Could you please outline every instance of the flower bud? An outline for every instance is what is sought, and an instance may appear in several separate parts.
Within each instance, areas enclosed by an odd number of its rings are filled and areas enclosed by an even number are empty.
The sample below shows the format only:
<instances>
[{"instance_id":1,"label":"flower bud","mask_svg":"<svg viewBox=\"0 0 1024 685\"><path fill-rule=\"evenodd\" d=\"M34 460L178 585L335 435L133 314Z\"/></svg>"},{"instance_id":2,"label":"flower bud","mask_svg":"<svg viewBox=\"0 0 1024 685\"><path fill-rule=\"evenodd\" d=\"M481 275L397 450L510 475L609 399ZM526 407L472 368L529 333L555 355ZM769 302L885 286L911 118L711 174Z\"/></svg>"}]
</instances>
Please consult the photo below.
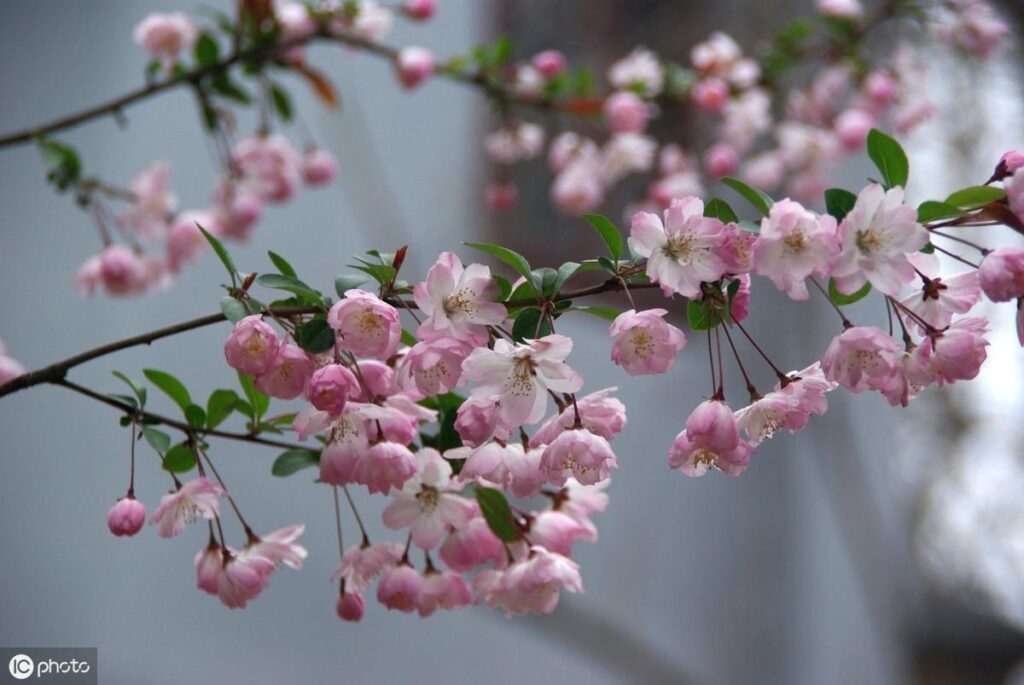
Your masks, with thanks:
<instances>
[{"instance_id":1,"label":"flower bud","mask_svg":"<svg viewBox=\"0 0 1024 685\"><path fill-rule=\"evenodd\" d=\"M303 179L307 185L316 186L328 184L335 178L337 171L337 162L329 152L319 148L307 152L303 159L302 166Z\"/></svg>"},{"instance_id":2,"label":"flower bud","mask_svg":"<svg viewBox=\"0 0 1024 685\"><path fill-rule=\"evenodd\" d=\"M109 510L107 522L110 532L117 536L133 536L139 532L144 525L146 514L146 506L132 495L128 495L118 500L116 504Z\"/></svg>"},{"instance_id":3,"label":"flower bud","mask_svg":"<svg viewBox=\"0 0 1024 685\"><path fill-rule=\"evenodd\" d=\"M401 50L396 61L396 66L399 80L406 89L414 89L434 73L434 58L432 52L419 47L408 47Z\"/></svg>"},{"instance_id":4,"label":"flower bud","mask_svg":"<svg viewBox=\"0 0 1024 685\"><path fill-rule=\"evenodd\" d=\"M358 388L358 382L355 376L344 366L340 364L330 364L315 371L312 375L309 385L309 400L317 409L335 414L341 413L352 392Z\"/></svg>"}]
</instances>

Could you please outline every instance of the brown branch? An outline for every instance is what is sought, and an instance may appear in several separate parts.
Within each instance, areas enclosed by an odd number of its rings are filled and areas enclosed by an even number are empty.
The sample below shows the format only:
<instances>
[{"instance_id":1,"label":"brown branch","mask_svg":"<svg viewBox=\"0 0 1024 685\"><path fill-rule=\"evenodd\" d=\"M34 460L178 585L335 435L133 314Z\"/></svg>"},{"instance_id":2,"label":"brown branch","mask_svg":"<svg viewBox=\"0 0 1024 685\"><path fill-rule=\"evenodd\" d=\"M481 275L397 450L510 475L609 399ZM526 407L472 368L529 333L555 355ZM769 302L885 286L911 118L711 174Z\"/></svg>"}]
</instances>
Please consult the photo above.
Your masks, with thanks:
<instances>
[{"instance_id":1,"label":"brown branch","mask_svg":"<svg viewBox=\"0 0 1024 685\"><path fill-rule=\"evenodd\" d=\"M148 421L152 423L161 424L181 431L187 434L209 436L270 446L287 449L310 449L309 446L261 437L255 434L241 433L194 427L184 422L160 415L137 409L125 403L64 379L53 381L54 384L103 403L122 411L127 415L131 415Z\"/></svg>"}]
</instances>

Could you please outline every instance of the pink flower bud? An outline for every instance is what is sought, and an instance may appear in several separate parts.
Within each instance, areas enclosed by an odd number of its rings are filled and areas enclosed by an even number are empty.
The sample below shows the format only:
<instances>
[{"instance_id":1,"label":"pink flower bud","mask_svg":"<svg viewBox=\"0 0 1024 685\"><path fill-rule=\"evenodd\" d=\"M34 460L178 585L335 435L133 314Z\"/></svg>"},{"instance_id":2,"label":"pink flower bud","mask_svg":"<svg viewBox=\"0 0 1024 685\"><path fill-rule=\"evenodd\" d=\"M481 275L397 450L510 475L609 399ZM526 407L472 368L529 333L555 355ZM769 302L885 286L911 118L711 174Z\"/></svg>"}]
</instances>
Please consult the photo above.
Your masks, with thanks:
<instances>
[{"instance_id":1,"label":"pink flower bud","mask_svg":"<svg viewBox=\"0 0 1024 685\"><path fill-rule=\"evenodd\" d=\"M638 95L630 91L618 91L607 98L604 103L604 113L611 131L617 133L630 132L639 133L645 129L649 118L649 107Z\"/></svg>"},{"instance_id":2,"label":"pink flower bud","mask_svg":"<svg viewBox=\"0 0 1024 685\"><path fill-rule=\"evenodd\" d=\"M835 119L835 133L841 144L848 150L858 150L864 145L868 134L875 124L875 118L866 111L858 109L850 109L843 112Z\"/></svg>"},{"instance_id":3,"label":"pink flower bud","mask_svg":"<svg viewBox=\"0 0 1024 685\"><path fill-rule=\"evenodd\" d=\"M873 100L879 104L887 104L895 100L899 94L899 89L895 80L887 73L880 71L873 71L865 79L863 85L864 92Z\"/></svg>"},{"instance_id":4,"label":"pink flower bud","mask_svg":"<svg viewBox=\"0 0 1024 685\"><path fill-rule=\"evenodd\" d=\"M377 598L379 602L388 608L408 613L415 611L418 607L423 590L423 578L416 570L405 564L389 568L383 575L378 584Z\"/></svg>"},{"instance_id":5,"label":"pink flower bud","mask_svg":"<svg viewBox=\"0 0 1024 685\"><path fill-rule=\"evenodd\" d=\"M1005 165L1007 173L1012 175L1020 168L1024 165L1024 152L1013 150L1007 152L1001 157L1000 162Z\"/></svg>"},{"instance_id":6,"label":"pink flower bud","mask_svg":"<svg viewBox=\"0 0 1024 685\"><path fill-rule=\"evenodd\" d=\"M110 532L117 536L133 536L139 532L144 525L146 514L146 506L133 496L129 495L118 500L109 512L107 521Z\"/></svg>"},{"instance_id":7,"label":"pink flower bud","mask_svg":"<svg viewBox=\"0 0 1024 685\"><path fill-rule=\"evenodd\" d=\"M352 372L340 364L331 364L318 369L313 373L309 383L309 400L317 409L335 414L341 413L352 393L358 391L358 381Z\"/></svg>"},{"instance_id":8,"label":"pink flower bud","mask_svg":"<svg viewBox=\"0 0 1024 685\"><path fill-rule=\"evenodd\" d=\"M720 142L711 146L705 153L703 159L704 166L708 174L714 178L718 178L730 174L736 169L738 162L738 156L736 151L731 144Z\"/></svg>"},{"instance_id":9,"label":"pink flower bud","mask_svg":"<svg viewBox=\"0 0 1024 685\"><path fill-rule=\"evenodd\" d=\"M566 67L566 61L564 55L560 52L556 50L545 50L535 55L532 60L533 65L541 75L545 79L549 80L559 75L565 71Z\"/></svg>"},{"instance_id":10,"label":"pink flower bud","mask_svg":"<svg viewBox=\"0 0 1024 685\"><path fill-rule=\"evenodd\" d=\"M352 593L342 592L338 600L336 607L336 611L339 618L344 621L351 622L357 622L361 620L364 614L365 608L365 604L361 595L357 593Z\"/></svg>"},{"instance_id":11,"label":"pink flower bud","mask_svg":"<svg viewBox=\"0 0 1024 685\"><path fill-rule=\"evenodd\" d=\"M337 171L337 163L335 159L329 152L319 148L307 152L303 159L302 166L303 179L307 185L316 186L328 184L335 178Z\"/></svg>"},{"instance_id":12,"label":"pink flower bud","mask_svg":"<svg viewBox=\"0 0 1024 685\"><path fill-rule=\"evenodd\" d=\"M504 182L502 183L492 183L487 186L485 190L485 201L489 210L496 212L506 212L513 208L518 202L518 188L513 182Z\"/></svg>"},{"instance_id":13,"label":"pink flower bud","mask_svg":"<svg viewBox=\"0 0 1024 685\"><path fill-rule=\"evenodd\" d=\"M228 365L242 373L256 376L267 371L274 362L280 346L280 342L274 330L257 315L252 315L239 320L225 343L224 350Z\"/></svg>"},{"instance_id":14,"label":"pink flower bud","mask_svg":"<svg viewBox=\"0 0 1024 685\"><path fill-rule=\"evenodd\" d=\"M343 349L359 356L386 360L394 355L400 340L401 328L399 313L395 308L379 299L375 294L359 289L352 289L345 292L345 297L334 304L328 312L328 322L338 335L338 344Z\"/></svg>"},{"instance_id":15,"label":"pink flower bud","mask_svg":"<svg viewBox=\"0 0 1024 685\"><path fill-rule=\"evenodd\" d=\"M119 295L139 294L144 291L147 285L147 273L146 266L142 258L129 248L123 245L116 244L108 247L101 253L99 265L99 278L105 288L110 294Z\"/></svg>"},{"instance_id":16,"label":"pink flower bud","mask_svg":"<svg viewBox=\"0 0 1024 685\"><path fill-rule=\"evenodd\" d=\"M406 16L414 20L421 21L425 21L433 17L436 11L436 4L435 0L407 0L402 4L402 9Z\"/></svg>"},{"instance_id":17,"label":"pink flower bud","mask_svg":"<svg viewBox=\"0 0 1024 685\"><path fill-rule=\"evenodd\" d=\"M980 266L978 273L982 290L992 302L1003 302L1024 297L1024 250L1006 247L994 250L985 257Z\"/></svg>"},{"instance_id":18,"label":"pink flower bud","mask_svg":"<svg viewBox=\"0 0 1024 685\"><path fill-rule=\"evenodd\" d=\"M713 113L718 113L722 111L729 98L729 86L719 78L709 77L701 80L695 84L691 94L695 104L703 110Z\"/></svg>"},{"instance_id":19,"label":"pink flower bud","mask_svg":"<svg viewBox=\"0 0 1024 685\"><path fill-rule=\"evenodd\" d=\"M434 58L432 53L424 48L416 47L408 47L401 50L396 61L396 66L399 80L406 89L414 89L434 73Z\"/></svg>"},{"instance_id":20,"label":"pink flower bud","mask_svg":"<svg viewBox=\"0 0 1024 685\"><path fill-rule=\"evenodd\" d=\"M293 399L301 395L315 368L314 362L307 353L295 345L286 343L281 345L273 362L267 371L255 377L255 387L265 394L278 399Z\"/></svg>"}]
</instances>

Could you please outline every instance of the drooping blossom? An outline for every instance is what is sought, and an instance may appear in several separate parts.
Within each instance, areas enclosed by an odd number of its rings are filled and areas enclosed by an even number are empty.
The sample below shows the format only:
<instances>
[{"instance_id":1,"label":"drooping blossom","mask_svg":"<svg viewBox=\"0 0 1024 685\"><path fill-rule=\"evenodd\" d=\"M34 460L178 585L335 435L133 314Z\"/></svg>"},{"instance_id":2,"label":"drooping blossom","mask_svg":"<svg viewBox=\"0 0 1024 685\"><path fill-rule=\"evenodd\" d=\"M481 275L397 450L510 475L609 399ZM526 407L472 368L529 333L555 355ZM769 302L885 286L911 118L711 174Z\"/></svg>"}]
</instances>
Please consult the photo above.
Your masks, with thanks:
<instances>
[{"instance_id":1,"label":"drooping blossom","mask_svg":"<svg viewBox=\"0 0 1024 685\"><path fill-rule=\"evenodd\" d=\"M725 227L720 220L703 216L704 203L695 197L687 197L673 202L664 213L664 223L655 213L639 212L633 216L631 232L628 242L631 252L647 259L646 272L653 282L660 284L666 296L677 293L686 297L697 297L701 294L700 282L717 280L724 274L724 264L715 251L725 240Z\"/></svg>"},{"instance_id":2,"label":"drooping blossom","mask_svg":"<svg viewBox=\"0 0 1024 685\"><path fill-rule=\"evenodd\" d=\"M134 177L130 187L132 195L130 207L117 218L120 226L135 233L146 240L152 241L163 237L168 227L168 221L177 204L177 197L168 189L170 172L170 164L165 161L160 161L145 169Z\"/></svg>"},{"instance_id":3,"label":"drooping blossom","mask_svg":"<svg viewBox=\"0 0 1024 685\"><path fill-rule=\"evenodd\" d=\"M569 514L562 511L551 509L542 512L531 518L528 534L532 543L567 557L571 555L574 544L581 539L596 542L596 529L591 529Z\"/></svg>"},{"instance_id":4,"label":"drooping blossom","mask_svg":"<svg viewBox=\"0 0 1024 685\"><path fill-rule=\"evenodd\" d=\"M479 515L469 520L461 529L450 532L440 548L439 554L443 562L455 572L463 573L490 561L495 561L503 557L505 553L501 540L495 536L483 517Z\"/></svg>"},{"instance_id":5,"label":"drooping blossom","mask_svg":"<svg viewBox=\"0 0 1024 685\"><path fill-rule=\"evenodd\" d=\"M664 317L668 312L664 309L652 309L639 312L632 309L617 316L609 328L609 334L612 338L611 360L631 375L642 375L666 373L673 366L676 354L683 349L686 343L686 336L681 330L665 321Z\"/></svg>"},{"instance_id":6,"label":"drooping blossom","mask_svg":"<svg viewBox=\"0 0 1024 685\"><path fill-rule=\"evenodd\" d=\"M302 176L305 183L310 186L318 186L330 183L337 174L337 162L333 155L321 148L315 148L306 152L302 159Z\"/></svg>"},{"instance_id":7,"label":"drooping blossom","mask_svg":"<svg viewBox=\"0 0 1024 685\"><path fill-rule=\"evenodd\" d=\"M538 546L532 546L526 559L513 563L503 570L489 570L481 572L474 577L473 583L478 599L492 608L501 608L509 615L520 615L530 613L552 613L557 606L561 589L575 593L583 592L583 588L578 565L569 558Z\"/></svg>"},{"instance_id":8,"label":"drooping blossom","mask_svg":"<svg viewBox=\"0 0 1024 685\"><path fill-rule=\"evenodd\" d=\"M407 564L399 564L385 570L378 584L377 598L379 602L389 609L410 613L418 609L423 591L423 578L420 573Z\"/></svg>"},{"instance_id":9,"label":"drooping blossom","mask_svg":"<svg viewBox=\"0 0 1024 685\"><path fill-rule=\"evenodd\" d=\"M611 395L619 388L609 387L577 399L575 410L571 404L556 415L546 421L534 434L529 443L531 447L540 447L552 443L561 432L570 428L575 424L577 410L582 426L591 432L610 441L625 428L627 421L625 404Z\"/></svg>"},{"instance_id":10,"label":"drooping blossom","mask_svg":"<svg viewBox=\"0 0 1024 685\"><path fill-rule=\"evenodd\" d=\"M544 449L540 463L540 469L547 477L548 481L557 486L562 486L570 476L582 484L591 485L609 478L611 468L618 468L618 461L608 441L603 437L583 428L572 428L562 432Z\"/></svg>"},{"instance_id":11,"label":"drooping blossom","mask_svg":"<svg viewBox=\"0 0 1024 685\"><path fill-rule=\"evenodd\" d=\"M175 492L163 496L160 505L153 515L152 522L158 526L158 532L161 537L173 537L183 532L186 526L198 518L212 519L219 514L219 497L226 494L220 486L211 482L203 475L179 487Z\"/></svg>"},{"instance_id":12,"label":"drooping blossom","mask_svg":"<svg viewBox=\"0 0 1024 685\"><path fill-rule=\"evenodd\" d=\"M429 397L451 390L456 387L461 377L461 364L473 349L473 345L465 340L451 337L440 337L433 340L422 341L413 346L402 359L399 373L406 387L414 387L424 395Z\"/></svg>"},{"instance_id":13,"label":"drooping blossom","mask_svg":"<svg viewBox=\"0 0 1024 685\"><path fill-rule=\"evenodd\" d=\"M403 553L402 544L389 542L370 545L355 546L346 550L339 565L332 574L331 579L335 580L340 578L346 592L353 593L362 593L385 569L398 563Z\"/></svg>"},{"instance_id":14,"label":"drooping blossom","mask_svg":"<svg viewBox=\"0 0 1024 685\"><path fill-rule=\"evenodd\" d=\"M987 356L986 348L989 343L985 337L988 331L988 321L981 317L966 317L955 322L945 330L927 335L919 348L919 354L937 383L941 385L961 380L969 380L975 378Z\"/></svg>"},{"instance_id":15,"label":"drooping blossom","mask_svg":"<svg viewBox=\"0 0 1024 685\"><path fill-rule=\"evenodd\" d=\"M472 603L472 592L470 586L463 576L447 571L443 572L428 568L423 577L422 589L418 606L418 612L421 617L427 617L433 614L438 609L452 610L467 606Z\"/></svg>"},{"instance_id":16,"label":"drooping blossom","mask_svg":"<svg viewBox=\"0 0 1024 685\"><path fill-rule=\"evenodd\" d=\"M536 124L520 121L510 121L497 130L487 135L484 141L484 147L489 156L497 163L508 165L536 158L543 152L544 132L542 128Z\"/></svg>"},{"instance_id":17,"label":"drooping blossom","mask_svg":"<svg viewBox=\"0 0 1024 685\"><path fill-rule=\"evenodd\" d=\"M436 11L436 0L406 0L402 4L402 11L410 18L419 21L425 21L433 17Z\"/></svg>"},{"instance_id":18,"label":"drooping blossom","mask_svg":"<svg viewBox=\"0 0 1024 685\"><path fill-rule=\"evenodd\" d=\"M236 167L241 174L245 185L256 193L263 202L278 203L290 199L294 194L298 186L301 168L301 159L287 139L278 133L267 136L256 136L247 138L239 142L232 151L232 159Z\"/></svg>"},{"instance_id":19,"label":"drooping blossom","mask_svg":"<svg viewBox=\"0 0 1024 685\"><path fill-rule=\"evenodd\" d=\"M315 365L309 354L297 346L289 343L280 344L276 357L266 371L254 377L254 384L256 388L265 394L278 399L293 399L302 394L314 372Z\"/></svg>"},{"instance_id":20,"label":"drooping blossom","mask_svg":"<svg viewBox=\"0 0 1024 685\"><path fill-rule=\"evenodd\" d=\"M981 290L978 270L972 270L948 277L939 277L938 260L932 255L919 253L908 257L922 278L923 283L920 289L900 301L922 321L935 328L944 328L950 324L954 315L967 313L981 299ZM908 320L920 326L920 320L908 316Z\"/></svg>"},{"instance_id":21,"label":"drooping blossom","mask_svg":"<svg viewBox=\"0 0 1024 685\"><path fill-rule=\"evenodd\" d=\"M897 358L901 351L901 345L889 335L877 328L868 326L853 326L848 328L831 342L821 362L821 366L826 378L830 381L840 384L849 390L858 393L870 388L885 384L895 372Z\"/></svg>"},{"instance_id":22,"label":"drooping blossom","mask_svg":"<svg viewBox=\"0 0 1024 685\"><path fill-rule=\"evenodd\" d=\"M980 286L988 298L994 302L1004 302L1019 298L1024 297L1024 250L1008 247L995 249L984 257L977 272L980 282Z\"/></svg>"},{"instance_id":23,"label":"drooping blossom","mask_svg":"<svg viewBox=\"0 0 1024 685\"><path fill-rule=\"evenodd\" d=\"M336 613L341 620L351 622L357 622L361 620L365 611L365 602L361 594L349 592L342 590L336 605Z\"/></svg>"},{"instance_id":24,"label":"drooping blossom","mask_svg":"<svg viewBox=\"0 0 1024 685\"><path fill-rule=\"evenodd\" d=\"M805 300L809 294L804 280L813 275L826 276L837 258L839 247L836 236L836 220L829 215L819 216L803 208L800 204L787 198L773 204L767 217L762 219L760 232L753 247L754 268L757 273L770 279L774 285L794 299Z\"/></svg>"},{"instance_id":25,"label":"drooping blossom","mask_svg":"<svg viewBox=\"0 0 1024 685\"><path fill-rule=\"evenodd\" d=\"M615 133L622 133L626 132L639 133L645 129L650 116L649 105L633 92L629 91L616 91L604 101L603 110L610 130Z\"/></svg>"},{"instance_id":26,"label":"drooping blossom","mask_svg":"<svg viewBox=\"0 0 1024 685\"><path fill-rule=\"evenodd\" d=\"M472 501L457 494L463 486L452 479L452 467L435 449L424 447L416 453L418 468L417 473L405 482L401 490L393 493L392 500L382 513L382 520L387 527L396 530L410 528L412 543L427 551L438 545L449 530L462 528L477 513Z\"/></svg>"},{"instance_id":27,"label":"drooping blossom","mask_svg":"<svg viewBox=\"0 0 1024 685\"><path fill-rule=\"evenodd\" d=\"M453 460L465 460L458 478L463 482L473 482L494 487L511 492L516 496L525 497L535 494L546 480L540 469L541 453L540 449L526 449L519 443L488 441L477 447L459 447L448 450L445 454L446 458Z\"/></svg>"},{"instance_id":28,"label":"drooping blossom","mask_svg":"<svg viewBox=\"0 0 1024 685\"><path fill-rule=\"evenodd\" d=\"M10 356L5 344L0 339L0 386L24 374L26 370L22 364Z\"/></svg>"},{"instance_id":29,"label":"drooping blossom","mask_svg":"<svg viewBox=\"0 0 1024 685\"><path fill-rule=\"evenodd\" d=\"M345 292L345 296L330 307L326 320L338 335L337 345L343 349L356 355L384 360L394 355L401 337L401 325L398 311L375 295L365 290L352 289Z\"/></svg>"},{"instance_id":30,"label":"drooping blossom","mask_svg":"<svg viewBox=\"0 0 1024 685\"><path fill-rule=\"evenodd\" d=\"M426 279L413 287L414 302L427 317L419 330L420 337L429 338L443 335L470 340L479 343L485 342L488 335L486 326L502 324L506 316L505 306L497 302L499 290L488 266L474 263L464 267L458 256L451 252L443 252L428 272Z\"/></svg>"},{"instance_id":31,"label":"drooping blossom","mask_svg":"<svg viewBox=\"0 0 1024 685\"><path fill-rule=\"evenodd\" d=\"M714 399L705 401L694 410L687 419L684 430L677 435L670 450L668 459L669 467L681 470L686 476L697 477L704 475L708 469L714 468L731 475L739 475L746 469L753 446L740 439L735 416L727 404L723 400Z\"/></svg>"},{"instance_id":32,"label":"drooping blossom","mask_svg":"<svg viewBox=\"0 0 1024 685\"><path fill-rule=\"evenodd\" d=\"M537 53L531 60L532 64L545 79L551 79L556 77L565 71L566 67L566 60L564 55L557 50L550 49Z\"/></svg>"},{"instance_id":33,"label":"drooping blossom","mask_svg":"<svg viewBox=\"0 0 1024 685\"><path fill-rule=\"evenodd\" d=\"M346 404L350 397L358 388L359 382L355 375L346 367L341 364L335 363L323 366L312 373L309 382L309 400L317 409L334 414L340 414L344 409Z\"/></svg>"}]
</instances>

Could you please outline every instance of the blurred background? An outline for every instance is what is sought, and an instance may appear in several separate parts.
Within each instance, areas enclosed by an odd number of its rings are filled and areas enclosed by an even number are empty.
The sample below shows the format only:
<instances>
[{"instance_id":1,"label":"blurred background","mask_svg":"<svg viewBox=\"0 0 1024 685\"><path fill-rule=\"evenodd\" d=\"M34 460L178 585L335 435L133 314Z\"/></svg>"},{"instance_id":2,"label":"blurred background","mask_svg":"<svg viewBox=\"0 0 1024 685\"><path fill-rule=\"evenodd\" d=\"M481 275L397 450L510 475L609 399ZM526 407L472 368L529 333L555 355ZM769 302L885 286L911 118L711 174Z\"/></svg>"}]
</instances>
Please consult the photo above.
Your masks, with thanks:
<instances>
[{"instance_id":1,"label":"blurred background","mask_svg":"<svg viewBox=\"0 0 1024 685\"><path fill-rule=\"evenodd\" d=\"M706 385L695 345L666 376L632 379L610 364L603 322L565 318L559 329L578 339L571 361L587 378L587 391L619 384L631 423L616 445L620 460L597 544L576 546L587 594L565 596L555 616L511 620L481 607L419 619L370 607L362 624L342 624L333 613L337 587L327 579L336 562L330 493L305 472L283 480L269 475L274 450L218 441L212 456L258 531L304 521L310 557L303 572L281 571L266 592L245 611L230 611L196 589L191 557L206 541L201 527L168 541L148 533L130 541L109 536L104 515L123 490L129 440L113 410L55 388L41 387L5 398L0 406L0 646L97 646L101 683L469 682L662 683L1024 683L1024 571L1024 373L1008 306L993 310L993 343L982 379L950 391L931 391L903 411L892 411L880 397L833 393L830 411L798 436L781 435L764 445L744 477L689 480L665 467L665 452ZM353 253L410 244L409 274L423 273L439 252L471 238L512 244L537 264L557 264L598 248L590 227L552 211L540 162L517 171L522 201L510 214L489 217L480 198L491 171L477 141L494 122L477 93L439 80L409 95L397 87L387 63L318 46L311 58L339 85L341 112L324 111L299 82L289 82L312 136L341 160L340 181L268 212L251 243L231 250L243 270L266 268L266 248L284 253L306 281L328 290ZM100 246L87 216L48 188L37 150L24 146L0 152L0 289L5 295L0 336L24 365L34 369L89 347L216 310L222 267L208 254L168 291L136 299L80 298L73 290L73 271ZM716 3L622 0L545 2L446 0L432 23L398 26L389 43L420 44L444 56L507 32L524 55L559 46L574 60L606 65L639 43L679 58L712 30L725 27L745 46L772 33L789 17L813 10L804 0L722 0ZM145 59L130 38L134 25L150 11L197 8L190 2L7 0L0 29L0 131L15 130L109 98L139 83ZM1024 107L1017 42L983 65L952 59L924 45L940 116L905 141L912 161L911 200L921 201L985 179L1004 150L1024 147ZM157 158L170 160L181 207L204 205L215 177L214 162L191 97L182 90L129 109L126 128L107 118L60 136L78 147L90 172L123 182ZM204 393L235 382L221 355L224 326L204 329L79 367L70 378L103 391L121 391L109 371L164 367ZM784 368L801 368L821 354L834 333L825 305L798 306L761 288L750 324ZM135 492L153 508L166 487L158 466L144 451ZM380 499L360 498L361 508L379 532ZM870 172L862 160L843 171L853 187ZM683 141L688 122L670 122ZM880 316L865 306L858 321Z\"/></svg>"}]
</instances>

